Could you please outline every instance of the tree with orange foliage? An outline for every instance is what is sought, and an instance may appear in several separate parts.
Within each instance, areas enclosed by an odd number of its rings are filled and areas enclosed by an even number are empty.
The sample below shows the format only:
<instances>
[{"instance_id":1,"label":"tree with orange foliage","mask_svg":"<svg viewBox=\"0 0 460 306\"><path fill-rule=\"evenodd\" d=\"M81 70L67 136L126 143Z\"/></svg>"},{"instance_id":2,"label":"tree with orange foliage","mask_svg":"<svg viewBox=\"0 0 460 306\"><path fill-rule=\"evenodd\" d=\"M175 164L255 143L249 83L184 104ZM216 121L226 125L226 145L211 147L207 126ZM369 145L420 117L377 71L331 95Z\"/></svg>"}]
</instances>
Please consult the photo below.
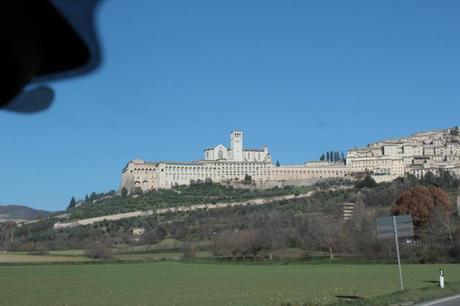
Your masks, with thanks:
<instances>
[{"instance_id":1,"label":"tree with orange foliage","mask_svg":"<svg viewBox=\"0 0 460 306\"><path fill-rule=\"evenodd\" d=\"M391 210L392 215L401 215L408 214L412 215L414 226L418 228L427 223L431 216L435 210L442 212L447 216L451 214L452 210L452 206L446 192L439 188L431 186L427 187L421 186L417 186L402 192L400 197L396 201L392 207Z\"/></svg>"}]
</instances>

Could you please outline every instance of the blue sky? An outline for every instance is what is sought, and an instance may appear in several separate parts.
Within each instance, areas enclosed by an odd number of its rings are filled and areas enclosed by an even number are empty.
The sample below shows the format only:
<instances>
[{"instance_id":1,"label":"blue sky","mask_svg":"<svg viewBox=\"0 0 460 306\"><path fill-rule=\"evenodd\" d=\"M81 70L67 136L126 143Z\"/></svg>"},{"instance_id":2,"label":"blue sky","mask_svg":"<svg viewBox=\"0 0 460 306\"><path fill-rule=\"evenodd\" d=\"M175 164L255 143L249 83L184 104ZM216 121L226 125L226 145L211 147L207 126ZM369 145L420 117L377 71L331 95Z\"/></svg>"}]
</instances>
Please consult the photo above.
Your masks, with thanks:
<instances>
[{"instance_id":1,"label":"blue sky","mask_svg":"<svg viewBox=\"0 0 460 306\"><path fill-rule=\"evenodd\" d=\"M343 150L385 138L406 135L418 131L459 125L460 97L460 1L247 1L139 1L110 0L103 3L98 14L99 31L104 51L104 61L100 69L90 76L51 84L56 91L55 104L49 111L27 116L0 111L1 148L0 203L13 203L51 210L65 209L72 195L81 198L93 191L102 192L119 188L122 167L131 159L188 161L201 158L204 147L228 143L231 129L244 130L246 147L256 147L268 144L274 160L284 163L299 163L318 158L324 150L336 149Z\"/></svg>"}]
</instances>

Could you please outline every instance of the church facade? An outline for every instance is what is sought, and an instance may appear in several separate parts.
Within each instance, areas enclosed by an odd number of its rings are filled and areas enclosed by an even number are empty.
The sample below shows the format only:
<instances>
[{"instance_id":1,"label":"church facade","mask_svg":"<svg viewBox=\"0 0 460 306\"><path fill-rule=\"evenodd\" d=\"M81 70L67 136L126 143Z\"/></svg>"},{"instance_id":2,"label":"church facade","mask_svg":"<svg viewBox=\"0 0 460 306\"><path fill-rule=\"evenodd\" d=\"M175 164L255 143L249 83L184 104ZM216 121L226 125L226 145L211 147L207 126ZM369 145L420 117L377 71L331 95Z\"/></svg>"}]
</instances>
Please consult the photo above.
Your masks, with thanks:
<instances>
[{"instance_id":1,"label":"church facade","mask_svg":"<svg viewBox=\"0 0 460 306\"><path fill-rule=\"evenodd\" d=\"M125 188L130 194L139 188L143 191L171 188L178 185L189 185L195 182L202 182L211 180L213 182L240 182L250 177L255 184L262 185L275 182L303 181L307 184L309 180L313 179L343 177L347 176L347 167L341 163L317 162L306 163L301 165L273 165L271 156L267 146L257 149L248 149L243 147L243 131L232 131L230 135L230 148L221 144L204 150L204 159L190 162L168 162L164 161L154 162L148 162L138 159L128 162L122 172L122 180L120 189Z\"/></svg>"}]
</instances>

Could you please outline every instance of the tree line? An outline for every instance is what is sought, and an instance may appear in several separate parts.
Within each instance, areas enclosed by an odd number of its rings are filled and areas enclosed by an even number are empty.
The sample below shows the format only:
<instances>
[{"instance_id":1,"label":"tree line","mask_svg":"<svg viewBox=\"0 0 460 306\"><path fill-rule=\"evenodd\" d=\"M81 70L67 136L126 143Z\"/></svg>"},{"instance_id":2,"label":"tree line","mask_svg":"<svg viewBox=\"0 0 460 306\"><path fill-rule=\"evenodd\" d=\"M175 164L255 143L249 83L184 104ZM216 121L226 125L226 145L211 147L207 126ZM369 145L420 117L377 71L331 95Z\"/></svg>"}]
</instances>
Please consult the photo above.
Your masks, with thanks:
<instances>
[{"instance_id":1,"label":"tree line","mask_svg":"<svg viewBox=\"0 0 460 306\"><path fill-rule=\"evenodd\" d=\"M336 162L341 161L345 161L346 158L344 152L342 152L330 150L320 156L320 161Z\"/></svg>"}]
</instances>

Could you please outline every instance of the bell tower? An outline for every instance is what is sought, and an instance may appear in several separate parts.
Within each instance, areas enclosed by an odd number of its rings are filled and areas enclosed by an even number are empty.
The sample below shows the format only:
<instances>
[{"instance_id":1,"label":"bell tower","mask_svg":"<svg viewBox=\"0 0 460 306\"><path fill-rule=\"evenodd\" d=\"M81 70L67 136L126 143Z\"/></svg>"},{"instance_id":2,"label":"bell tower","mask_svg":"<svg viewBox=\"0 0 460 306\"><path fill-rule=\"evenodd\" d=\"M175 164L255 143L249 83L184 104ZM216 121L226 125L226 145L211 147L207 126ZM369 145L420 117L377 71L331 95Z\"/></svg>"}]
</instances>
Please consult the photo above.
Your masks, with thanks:
<instances>
[{"instance_id":1,"label":"bell tower","mask_svg":"<svg viewBox=\"0 0 460 306\"><path fill-rule=\"evenodd\" d=\"M238 131L236 130L231 132L231 154L232 158L231 159L235 161L243 161L243 135L242 131Z\"/></svg>"}]
</instances>

